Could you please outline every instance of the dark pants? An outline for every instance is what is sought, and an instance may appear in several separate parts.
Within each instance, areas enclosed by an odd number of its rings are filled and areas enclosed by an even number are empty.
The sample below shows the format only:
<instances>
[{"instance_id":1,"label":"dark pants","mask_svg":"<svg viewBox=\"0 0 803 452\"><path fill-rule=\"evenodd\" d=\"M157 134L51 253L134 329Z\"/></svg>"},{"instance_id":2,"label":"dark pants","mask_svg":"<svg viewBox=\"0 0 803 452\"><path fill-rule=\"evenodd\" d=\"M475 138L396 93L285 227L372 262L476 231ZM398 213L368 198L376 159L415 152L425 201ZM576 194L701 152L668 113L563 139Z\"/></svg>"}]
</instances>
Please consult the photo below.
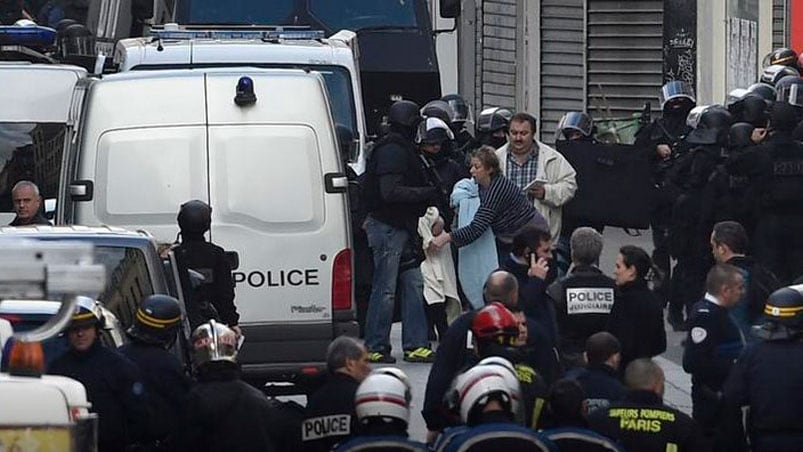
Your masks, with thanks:
<instances>
[{"instance_id":1,"label":"dark pants","mask_svg":"<svg viewBox=\"0 0 803 452\"><path fill-rule=\"evenodd\" d=\"M672 273L669 307L670 315L676 318L682 319L684 312L687 316L694 304L702 298L705 292L704 286L707 273L712 264L709 258L697 255L699 256L685 256L679 257Z\"/></svg>"},{"instance_id":2,"label":"dark pants","mask_svg":"<svg viewBox=\"0 0 803 452\"><path fill-rule=\"evenodd\" d=\"M671 264L669 246L669 230L670 216L661 211L657 211L652 215L651 222L652 239L654 248L652 255L652 259L654 263L661 271L663 278L655 287L655 294L664 305L669 302L670 296Z\"/></svg>"},{"instance_id":3,"label":"dark pants","mask_svg":"<svg viewBox=\"0 0 803 452\"><path fill-rule=\"evenodd\" d=\"M762 264L776 275L782 284L788 284L796 278L803 275L803 215L792 214L788 215L782 215L767 213L759 219L755 234L753 251L758 262Z\"/></svg>"}]
</instances>

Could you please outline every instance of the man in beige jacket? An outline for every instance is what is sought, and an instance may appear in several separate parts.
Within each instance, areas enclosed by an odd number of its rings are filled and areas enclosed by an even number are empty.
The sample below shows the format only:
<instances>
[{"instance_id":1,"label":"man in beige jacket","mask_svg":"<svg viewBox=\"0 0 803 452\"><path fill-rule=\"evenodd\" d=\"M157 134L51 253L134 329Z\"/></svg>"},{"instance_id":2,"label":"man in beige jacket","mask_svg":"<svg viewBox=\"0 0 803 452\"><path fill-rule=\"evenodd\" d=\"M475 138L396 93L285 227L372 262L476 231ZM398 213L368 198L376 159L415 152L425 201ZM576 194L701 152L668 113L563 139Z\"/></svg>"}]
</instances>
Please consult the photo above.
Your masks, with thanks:
<instances>
[{"instance_id":1,"label":"man in beige jacket","mask_svg":"<svg viewBox=\"0 0 803 452\"><path fill-rule=\"evenodd\" d=\"M562 206L572 199L577 188L574 169L564 157L554 149L535 139L536 121L534 117L526 113L516 113L510 121L508 142L496 151L502 173L516 184L533 200L534 206L548 222L553 240L557 240L560 235L562 220Z\"/></svg>"}]
</instances>

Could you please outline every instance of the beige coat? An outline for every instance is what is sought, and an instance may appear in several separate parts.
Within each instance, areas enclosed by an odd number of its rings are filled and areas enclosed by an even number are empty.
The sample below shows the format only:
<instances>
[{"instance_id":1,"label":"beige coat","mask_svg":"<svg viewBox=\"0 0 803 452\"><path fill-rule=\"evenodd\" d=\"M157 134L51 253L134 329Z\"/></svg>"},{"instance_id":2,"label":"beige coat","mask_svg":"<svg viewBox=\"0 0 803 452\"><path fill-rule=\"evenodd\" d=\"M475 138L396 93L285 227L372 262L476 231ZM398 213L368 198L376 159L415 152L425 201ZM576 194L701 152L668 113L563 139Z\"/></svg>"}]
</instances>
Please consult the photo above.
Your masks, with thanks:
<instances>
[{"instance_id":1,"label":"beige coat","mask_svg":"<svg viewBox=\"0 0 803 452\"><path fill-rule=\"evenodd\" d=\"M535 142L539 149L536 179L546 180L545 189L545 196L543 200L534 199L534 207L548 222L553 241L557 240L560 235L562 223L562 206L573 198L577 188L575 176L576 172L569 162L556 150L537 140ZM509 143L496 150L502 173L507 176L507 170L506 166Z\"/></svg>"}]
</instances>

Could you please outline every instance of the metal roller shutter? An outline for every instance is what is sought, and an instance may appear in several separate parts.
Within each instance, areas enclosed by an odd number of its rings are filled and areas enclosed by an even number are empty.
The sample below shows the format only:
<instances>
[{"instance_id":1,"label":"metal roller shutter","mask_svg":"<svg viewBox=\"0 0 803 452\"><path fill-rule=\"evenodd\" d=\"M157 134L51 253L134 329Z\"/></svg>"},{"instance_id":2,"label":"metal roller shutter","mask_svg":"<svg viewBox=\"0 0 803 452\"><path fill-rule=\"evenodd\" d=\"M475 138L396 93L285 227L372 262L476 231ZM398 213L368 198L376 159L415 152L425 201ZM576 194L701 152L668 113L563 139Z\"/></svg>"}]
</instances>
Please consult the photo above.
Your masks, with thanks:
<instances>
[{"instance_id":1,"label":"metal roller shutter","mask_svg":"<svg viewBox=\"0 0 803 452\"><path fill-rule=\"evenodd\" d=\"M772 28L773 38L773 49L787 46L787 40L789 24L787 19L789 11L789 0L773 0L773 24Z\"/></svg>"},{"instance_id":2,"label":"metal roller shutter","mask_svg":"<svg viewBox=\"0 0 803 452\"><path fill-rule=\"evenodd\" d=\"M587 39L588 45L587 68L587 111L596 119L625 119L642 110L645 101L651 101L653 106L657 105L658 93L662 84L663 0L588 0L588 12Z\"/></svg>"},{"instance_id":3,"label":"metal roller shutter","mask_svg":"<svg viewBox=\"0 0 803 452\"><path fill-rule=\"evenodd\" d=\"M541 22L540 27L541 41L540 96L541 101L540 112L541 129L540 134L541 140L548 143L554 142L554 132L561 116L568 111L585 111L585 13L583 0L541 0Z\"/></svg>"},{"instance_id":4,"label":"metal roller shutter","mask_svg":"<svg viewBox=\"0 0 803 452\"><path fill-rule=\"evenodd\" d=\"M518 32L517 28L518 18L518 9L517 0L487 0L482 2L481 11L478 18L478 33L481 45L477 47L478 59L481 63L476 75L477 79L476 88L481 95L479 101L483 108L491 106L501 106L515 110L516 106L517 48Z\"/></svg>"}]
</instances>

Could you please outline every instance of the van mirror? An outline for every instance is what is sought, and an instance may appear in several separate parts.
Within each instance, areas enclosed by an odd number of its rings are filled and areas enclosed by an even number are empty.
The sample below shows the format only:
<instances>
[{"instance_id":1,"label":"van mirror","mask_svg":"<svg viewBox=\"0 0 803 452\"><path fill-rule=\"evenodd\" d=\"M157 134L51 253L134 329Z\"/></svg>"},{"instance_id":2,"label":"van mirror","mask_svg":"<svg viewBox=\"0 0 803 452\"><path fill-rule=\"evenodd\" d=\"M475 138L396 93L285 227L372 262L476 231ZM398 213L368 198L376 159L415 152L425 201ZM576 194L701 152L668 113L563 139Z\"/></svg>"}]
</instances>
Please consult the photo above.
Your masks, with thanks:
<instances>
[{"instance_id":1,"label":"van mirror","mask_svg":"<svg viewBox=\"0 0 803 452\"><path fill-rule=\"evenodd\" d=\"M55 218L57 203L57 198L49 198L44 200L44 213L45 217L49 220L53 220Z\"/></svg>"},{"instance_id":2,"label":"van mirror","mask_svg":"<svg viewBox=\"0 0 803 452\"><path fill-rule=\"evenodd\" d=\"M230 266L232 270L237 270L239 267L239 256L237 252L235 251L226 251L225 254L226 257L229 262Z\"/></svg>"},{"instance_id":3,"label":"van mirror","mask_svg":"<svg viewBox=\"0 0 803 452\"><path fill-rule=\"evenodd\" d=\"M439 5L439 11L441 18L452 19L459 17L461 10L461 0L440 0Z\"/></svg>"}]
</instances>

